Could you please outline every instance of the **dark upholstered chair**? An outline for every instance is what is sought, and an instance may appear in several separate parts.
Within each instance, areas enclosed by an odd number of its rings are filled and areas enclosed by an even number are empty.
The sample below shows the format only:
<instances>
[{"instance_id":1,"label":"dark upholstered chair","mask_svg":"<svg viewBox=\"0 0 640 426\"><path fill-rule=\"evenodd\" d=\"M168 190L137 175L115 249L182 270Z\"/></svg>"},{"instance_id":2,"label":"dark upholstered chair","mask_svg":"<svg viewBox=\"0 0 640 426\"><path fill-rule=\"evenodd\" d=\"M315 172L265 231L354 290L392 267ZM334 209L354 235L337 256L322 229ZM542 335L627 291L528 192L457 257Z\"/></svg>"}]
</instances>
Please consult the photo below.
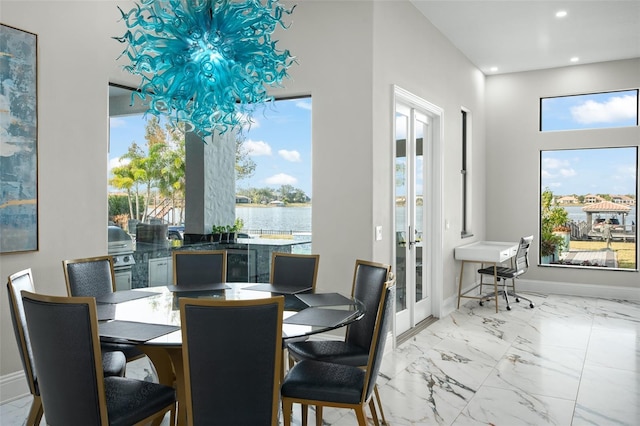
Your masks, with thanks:
<instances>
[{"instance_id":1,"label":"dark upholstered chair","mask_svg":"<svg viewBox=\"0 0 640 426\"><path fill-rule=\"evenodd\" d=\"M33 400L27 421L27 426L39 425L43 414L43 410L36 373L34 368L31 344L26 322L21 295L21 291L35 292L31 270L25 269L9 276L7 286L9 301L9 310L24 371ZM104 352L102 356L103 372L105 376L125 376L126 359L122 352Z\"/></svg>"},{"instance_id":2,"label":"dark upholstered chair","mask_svg":"<svg viewBox=\"0 0 640 426\"><path fill-rule=\"evenodd\" d=\"M187 286L191 285L194 286L205 284L214 284L226 282L227 254L225 250L195 250L191 251L173 251L173 281L174 285Z\"/></svg>"},{"instance_id":3,"label":"dark upholstered chair","mask_svg":"<svg viewBox=\"0 0 640 426\"><path fill-rule=\"evenodd\" d=\"M368 403L371 410L375 424L379 424L374 403L372 398L381 364L388 332L392 321L393 307L395 296L395 284L393 280L383 284L377 308L366 313L374 318L374 330L371 340L366 363L363 368L356 366L306 359L295 364L289 371L282 383L281 392L284 426L289 426L291 422L292 406L294 402L302 404L303 425L306 426L308 405L316 405L316 425L322 425L322 407L327 406L354 409L360 426L365 426L367 422L365 412L365 408Z\"/></svg>"},{"instance_id":4,"label":"dark upholstered chair","mask_svg":"<svg viewBox=\"0 0 640 426\"><path fill-rule=\"evenodd\" d=\"M494 294L487 296L487 300L493 299L501 295L505 300L507 310L511 310L509 302L509 296L514 297L517 303L522 299L528 301L530 309L535 307L531 300L516 293L515 284L515 279L527 272L529 266L528 253L531 244L533 240L533 235L526 237L521 237L517 252L511 267L497 266L493 266L479 269L477 273L481 274L480 290L481 292L483 283L482 279L485 275L490 276L498 282L503 281L502 289L498 291L498 295ZM508 285L507 280L511 280L511 286ZM485 298L479 302L481 306ZM510 291L508 287L512 287Z\"/></svg>"},{"instance_id":5,"label":"dark upholstered chair","mask_svg":"<svg viewBox=\"0 0 640 426\"><path fill-rule=\"evenodd\" d=\"M182 332L182 347L187 407L188 425L218 424L223 425L277 425L281 358L282 354L282 327L284 304L283 295L270 298L250 300L226 300L181 298L180 305Z\"/></svg>"},{"instance_id":6,"label":"dark upholstered chair","mask_svg":"<svg viewBox=\"0 0 640 426\"><path fill-rule=\"evenodd\" d=\"M376 321L375 313L386 282L392 280L391 265L361 260L356 260L352 289L352 296L364 303L366 310L363 318L350 324L346 331L345 339L341 341L331 340L313 340L288 343L287 347L290 359L297 361L307 359L323 361L363 367L367 364ZM378 392L376 387L375 392L382 420L385 424L386 421Z\"/></svg>"},{"instance_id":7,"label":"dark upholstered chair","mask_svg":"<svg viewBox=\"0 0 640 426\"><path fill-rule=\"evenodd\" d=\"M67 260L62 261L68 296L75 297L96 297L115 292L115 277L112 256L99 256L95 257ZM125 354L127 361L135 360L146 356L143 352L134 345L128 343L108 342L103 342L101 344L103 351L120 351Z\"/></svg>"},{"instance_id":8,"label":"dark upholstered chair","mask_svg":"<svg viewBox=\"0 0 640 426\"><path fill-rule=\"evenodd\" d=\"M315 291L319 262L319 255L315 254L296 254L272 252L272 259L270 279L270 284L280 287L287 288L310 288L311 292Z\"/></svg>"},{"instance_id":9,"label":"dark upholstered chair","mask_svg":"<svg viewBox=\"0 0 640 426\"><path fill-rule=\"evenodd\" d=\"M95 297L68 297L48 296L22 291L22 299L32 348L34 364L38 375L38 384L48 425L137 425L161 418L170 410L175 410L175 390L169 386L123 377L103 377Z\"/></svg>"}]
</instances>

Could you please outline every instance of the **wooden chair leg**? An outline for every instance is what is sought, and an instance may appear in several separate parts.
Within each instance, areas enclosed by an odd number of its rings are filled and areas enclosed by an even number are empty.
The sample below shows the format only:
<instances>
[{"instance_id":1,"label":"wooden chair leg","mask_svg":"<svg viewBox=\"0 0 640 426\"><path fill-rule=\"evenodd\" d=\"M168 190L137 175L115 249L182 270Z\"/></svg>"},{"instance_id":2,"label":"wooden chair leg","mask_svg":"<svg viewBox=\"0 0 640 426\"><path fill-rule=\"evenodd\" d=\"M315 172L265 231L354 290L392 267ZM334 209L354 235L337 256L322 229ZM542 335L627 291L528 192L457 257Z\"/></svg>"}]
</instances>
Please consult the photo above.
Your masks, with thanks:
<instances>
[{"instance_id":1,"label":"wooden chair leg","mask_svg":"<svg viewBox=\"0 0 640 426\"><path fill-rule=\"evenodd\" d=\"M308 405L304 404L301 404L302 425L303 426L307 426L308 424Z\"/></svg>"},{"instance_id":2,"label":"wooden chair leg","mask_svg":"<svg viewBox=\"0 0 640 426\"><path fill-rule=\"evenodd\" d=\"M43 415L43 408L42 401L40 396L34 395L34 397L29 413L27 421L27 426L39 426Z\"/></svg>"},{"instance_id":3,"label":"wooden chair leg","mask_svg":"<svg viewBox=\"0 0 640 426\"><path fill-rule=\"evenodd\" d=\"M375 403L373 399L370 399L369 404L370 409L372 414L372 418L375 426L380 426L379 419L378 421L377 411L375 405Z\"/></svg>"},{"instance_id":4,"label":"wooden chair leg","mask_svg":"<svg viewBox=\"0 0 640 426\"><path fill-rule=\"evenodd\" d=\"M287 400L283 399L282 404L283 418L283 422L284 426L290 426L291 424L292 409L293 403Z\"/></svg>"},{"instance_id":5,"label":"wooden chair leg","mask_svg":"<svg viewBox=\"0 0 640 426\"><path fill-rule=\"evenodd\" d=\"M364 405L358 407L354 409L358 423L359 426L366 426L367 424L365 409Z\"/></svg>"},{"instance_id":6,"label":"wooden chair leg","mask_svg":"<svg viewBox=\"0 0 640 426\"><path fill-rule=\"evenodd\" d=\"M321 406L317 406L315 407L316 413L316 426L322 426L323 416L323 407Z\"/></svg>"},{"instance_id":7,"label":"wooden chair leg","mask_svg":"<svg viewBox=\"0 0 640 426\"><path fill-rule=\"evenodd\" d=\"M374 393L381 419L383 425L388 425L384 412L379 392L377 384L374 387Z\"/></svg>"}]
</instances>

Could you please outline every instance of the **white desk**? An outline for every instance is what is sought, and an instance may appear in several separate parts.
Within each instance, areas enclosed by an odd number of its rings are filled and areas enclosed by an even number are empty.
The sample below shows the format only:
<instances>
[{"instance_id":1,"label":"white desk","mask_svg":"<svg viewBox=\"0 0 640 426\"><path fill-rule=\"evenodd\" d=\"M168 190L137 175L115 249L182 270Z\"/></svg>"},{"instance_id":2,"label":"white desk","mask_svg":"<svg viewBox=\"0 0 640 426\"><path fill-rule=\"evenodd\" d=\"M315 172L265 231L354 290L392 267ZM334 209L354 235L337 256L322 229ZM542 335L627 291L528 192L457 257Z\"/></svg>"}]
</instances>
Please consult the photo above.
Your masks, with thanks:
<instances>
[{"instance_id":1,"label":"white desk","mask_svg":"<svg viewBox=\"0 0 640 426\"><path fill-rule=\"evenodd\" d=\"M477 288L482 286L482 281L478 284L463 293L462 290L462 285L465 263L476 263L487 264L495 266L512 258L516 255L519 244L515 242L481 241L457 247L454 250L454 259L462 261L459 279L458 300L457 306L459 309L461 298L467 298L476 299L481 301L486 298L482 296L481 292L477 297L468 294ZM494 289L496 308L496 312L498 312L498 294L497 287L498 277L494 273Z\"/></svg>"}]
</instances>

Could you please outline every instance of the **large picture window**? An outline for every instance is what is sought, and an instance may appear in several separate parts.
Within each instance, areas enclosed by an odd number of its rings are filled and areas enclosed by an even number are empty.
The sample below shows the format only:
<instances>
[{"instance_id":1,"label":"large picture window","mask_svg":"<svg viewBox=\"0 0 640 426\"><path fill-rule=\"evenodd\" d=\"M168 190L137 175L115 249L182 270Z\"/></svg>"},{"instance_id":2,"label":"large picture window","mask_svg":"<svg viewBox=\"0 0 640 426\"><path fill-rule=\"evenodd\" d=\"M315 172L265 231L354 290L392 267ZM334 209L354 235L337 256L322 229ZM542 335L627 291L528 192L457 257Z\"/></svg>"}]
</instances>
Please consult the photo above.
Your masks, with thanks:
<instances>
[{"instance_id":1,"label":"large picture window","mask_svg":"<svg viewBox=\"0 0 640 426\"><path fill-rule=\"evenodd\" d=\"M637 270L637 211L638 147L618 147L614 148L579 149L541 151L540 254L540 264L545 265Z\"/></svg>"}]
</instances>

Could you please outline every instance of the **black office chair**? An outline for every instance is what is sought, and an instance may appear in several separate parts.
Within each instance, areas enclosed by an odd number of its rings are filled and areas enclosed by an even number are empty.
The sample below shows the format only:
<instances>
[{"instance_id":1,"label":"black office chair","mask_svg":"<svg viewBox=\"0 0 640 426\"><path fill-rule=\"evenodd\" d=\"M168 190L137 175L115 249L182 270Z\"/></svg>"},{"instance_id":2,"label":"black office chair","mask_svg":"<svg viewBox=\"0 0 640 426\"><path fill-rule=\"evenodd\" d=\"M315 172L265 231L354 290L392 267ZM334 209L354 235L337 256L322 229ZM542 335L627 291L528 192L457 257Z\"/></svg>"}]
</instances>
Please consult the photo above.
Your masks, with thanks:
<instances>
[{"instance_id":1,"label":"black office chair","mask_svg":"<svg viewBox=\"0 0 640 426\"><path fill-rule=\"evenodd\" d=\"M529 266L528 253L531 244L533 240L533 235L521 238L516 255L512 263L512 267L494 266L479 269L477 272L481 274L480 291L481 291L483 283L483 276L486 275L493 277L498 282L503 281L502 289L498 291L498 296L502 296L505 300L507 310L511 310L509 302L509 296L514 297L517 303L520 299L528 301L530 308L534 308L534 304L531 300L516 293L515 284L515 279L527 272ZM496 299L496 294L490 294L485 300ZM511 279L511 291L508 288L507 280ZM479 305L483 305L483 300L481 300Z\"/></svg>"},{"instance_id":2,"label":"black office chair","mask_svg":"<svg viewBox=\"0 0 640 426\"><path fill-rule=\"evenodd\" d=\"M169 386L123 377L103 377L102 368L95 297L66 297L48 296L22 291L22 298L28 330L31 341L34 365L38 375L38 384L48 425L133 425L161 418L169 411L175 409L175 390Z\"/></svg>"},{"instance_id":3,"label":"black office chair","mask_svg":"<svg viewBox=\"0 0 640 426\"><path fill-rule=\"evenodd\" d=\"M350 324L347 328L344 340L312 340L288 343L287 347L290 359L297 361L308 359L342 364L361 367L367 365L371 342L374 335L376 316L370 314L377 311L380 298L388 281L395 283L390 265L356 259L351 295L365 304L365 314L363 318ZM375 393L382 420L386 425L386 420L378 391L376 386Z\"/></svg>"},{"instance_id":4,"label":"black office chair","mask_svg":"<svg viewBox=\"0 0 640 426\"><path fill-rule=\"evenodd\" d=\"M7 286L9 301L9 310L24 371L33 400L26 424L30 426L39 426L43 413L42 402L40 394L36 372L34 367L31 343L27 327L21 295L21 291L35 292L31 269L25 269L9 276ZM125 376L126 360L123 352L104 352L102 356L103 372L105 376Z\"/></svg>"},{"instance_id":5,"label":"black office chair","mask_svg":"<svg viewBox=\"0 0 640 426\"><path fill-rule=\"evenodd\" d=\"M182 332L182 346L188 425L216 424L225 425L277 425L281 358L282 354L282 327L284 304L283 295L265 299L229 301L212 299L180 298L180 309Z\"/></svg>"},{"instance_id":6,"label":"black office chair","mask_svg":"<svg viewBox=\"0 0 640 426\"><path fill-rule=\"evenodd\" d=\"M375 406L372 397L376 388L376 381L382 361L387 335L392 321L393 305L395 301L395 283L387 282L383 287L376 309L368 313L374 320L374 329L367 355L367 361L363 369L357 366L307 359L298 362L290 369L281 386L281 393L284 425L289 426L291 422L292 407L293 403L300 403L302 407L302 425L306 426L308 405L316 405L316 425L322 425L322 407L327 406L354 409L360 426L367 425L365 407L368 403L373 416L374 424L378 424Z\"/></svg>"},{"instance_id":7,"label":"black office chair","mask_svg":"<svg viewBox=\"0 0 640 426\"><path fill-rule=\"evenodd\" d=\"M196 286L204 284L214 284L226 282L227 268L227 252L224 250L198 250L188 251L173 251L173 284L179 286Z\"/></svg>"}]
</instances>

